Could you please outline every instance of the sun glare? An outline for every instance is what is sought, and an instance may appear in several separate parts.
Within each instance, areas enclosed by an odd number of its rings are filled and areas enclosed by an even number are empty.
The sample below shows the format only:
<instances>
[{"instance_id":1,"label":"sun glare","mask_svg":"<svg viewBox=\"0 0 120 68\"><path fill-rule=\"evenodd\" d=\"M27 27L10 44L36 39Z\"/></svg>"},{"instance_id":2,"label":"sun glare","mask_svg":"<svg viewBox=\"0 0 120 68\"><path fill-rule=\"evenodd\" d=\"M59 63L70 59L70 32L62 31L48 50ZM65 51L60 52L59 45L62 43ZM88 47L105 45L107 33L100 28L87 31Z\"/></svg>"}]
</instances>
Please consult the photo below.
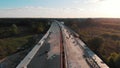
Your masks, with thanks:
<instances>
[{"instance_id":1,"label":"sun glare","mask_svg":"<svg viewBox=\"0 0 120 68\"><path fill-rule=\"evenodd\" d=\"M101 11L102 12L107 13L105 14L109 16L120 17L120 0L106 0L102 2L100 7Z\"/></svg>"}]
</instances>

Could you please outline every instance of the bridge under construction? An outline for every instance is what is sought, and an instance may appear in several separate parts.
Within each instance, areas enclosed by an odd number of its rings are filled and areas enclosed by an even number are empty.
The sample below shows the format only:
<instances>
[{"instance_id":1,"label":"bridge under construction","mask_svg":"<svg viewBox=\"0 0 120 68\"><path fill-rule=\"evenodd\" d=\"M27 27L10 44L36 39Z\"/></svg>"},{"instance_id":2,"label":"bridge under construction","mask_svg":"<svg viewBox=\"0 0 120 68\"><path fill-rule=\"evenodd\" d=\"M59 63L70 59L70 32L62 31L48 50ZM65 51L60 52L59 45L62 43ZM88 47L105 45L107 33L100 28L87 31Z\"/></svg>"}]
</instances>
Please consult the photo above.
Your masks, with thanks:
<instances>
[{"instance_id":1,"label":"bridge under construction","mask_svg":"<svg viewBox=\"0 0 120 68\"><path fill-rule=\"evenodd\" d=\"M18 65L16 68L110 68L92 51L91 51L83 41L79 39L79 35L75 32L63 24L63 22L61 22L54 20L53 22L52 20L51 26L47 32L43 37L26 56Z\"/></svg>"}]
</instances>

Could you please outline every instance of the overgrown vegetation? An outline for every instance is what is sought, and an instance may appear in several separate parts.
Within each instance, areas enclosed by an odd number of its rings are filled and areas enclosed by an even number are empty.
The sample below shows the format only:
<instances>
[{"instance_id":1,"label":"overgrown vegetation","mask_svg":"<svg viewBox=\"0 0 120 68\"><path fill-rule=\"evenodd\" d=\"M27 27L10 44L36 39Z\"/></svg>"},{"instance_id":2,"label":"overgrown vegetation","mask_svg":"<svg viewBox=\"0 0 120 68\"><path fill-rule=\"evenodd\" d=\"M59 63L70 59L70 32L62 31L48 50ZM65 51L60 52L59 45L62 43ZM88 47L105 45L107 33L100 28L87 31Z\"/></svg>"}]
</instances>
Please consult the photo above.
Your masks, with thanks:
<instances>
[{"instance_id":1,"label":"overgrown vegetation","mask_svg":"<svg viewBox=\"0 0 120 68\"><path fill-rule=\"evenodd\" d=\"M15 35L19 33L19 31L18 27L14 24L13 23L10 30L11 32L11 34Z\"/></svg>"},{"instance_id":2,"label":"overgrown vegetation","mask_svg":"<svg viewBox=\"0 0 120 68\"><path fill-rule=\"evenodd\" d=\"M104 62L105 62L112 68L120 68L120 19L93 19L87 18L89 19L76 19L68 20L64 20L66 25L73 29L74 30L79 34L81 39L87 44L89 48L93 50L100 58L104 60Z\"/></svg>"},{"instance_id":3,"label":"overgrown vegetation","mask_svg":"<svg viewBox=\"0 0 120 68\"><path fill-rule=\"evenodd\" d=\"M16 37L8 38L0 39L0 59L3 59L1 58L8 56L6 55L10 55L16 52L17 51L17 47L18 48L21 46L26 45L24 44L28 43L29 39L32 38L33 35L26 35L28 36Z\"/></svg>"},{"instance_id":4,"label":"overgrown vegetation","mask_svg":"<svg viewBox=\"0 0 120 68\"><path fill-rule=\"evenodd\" d=\"M42 19L0 19L0 59L1 59L9 55L13 54L22 50L24 50L30 48L34 46L39 39L40 41L40 36L43 34L45 34L49 27L47 19L46 20Z\"/></svg>"}]
</instances>

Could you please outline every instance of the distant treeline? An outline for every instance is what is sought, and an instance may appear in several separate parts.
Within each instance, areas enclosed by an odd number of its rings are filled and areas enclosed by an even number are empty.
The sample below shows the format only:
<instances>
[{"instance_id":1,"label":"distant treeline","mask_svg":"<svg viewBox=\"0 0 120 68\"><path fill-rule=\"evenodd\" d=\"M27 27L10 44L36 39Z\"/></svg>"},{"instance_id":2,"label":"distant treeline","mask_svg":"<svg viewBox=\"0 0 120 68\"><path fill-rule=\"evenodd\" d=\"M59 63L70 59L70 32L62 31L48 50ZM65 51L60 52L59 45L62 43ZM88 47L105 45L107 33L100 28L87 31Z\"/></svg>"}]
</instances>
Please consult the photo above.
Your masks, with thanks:
<instances>
[{"instance_id":1,"label":"distant treeline","mask_svg":"<svg viewBox=\"0 0 120 68\"><path fill-rule=\"evenodd\" d=\"M48 19L40 19L34 18L36 19L30 18L25 19L27 18L1 18L0 21L0 27L4 26L2 27L7 26L11 26L12 24L16 24L18 26L27 26L31 25L31 23L41 22L46 23L50 20Z\"/></svg>"},{"instance_id":2,"label":"distant treeline","mask_svg":"<svg viewBox=\"0 0 120 68\"><path fill-rule=\"evenodd\" d=\"M33 34L40 33L44 33L49 29L50 25L50 23L47 23L51 20L49 19L36 19L38 18L33 19L27 18L28 19L24 18L1 18L0 21L0 38L2 38L14 36L20 36L24 34L24 35L27 34Z\"/></svg>"}]
</instances>

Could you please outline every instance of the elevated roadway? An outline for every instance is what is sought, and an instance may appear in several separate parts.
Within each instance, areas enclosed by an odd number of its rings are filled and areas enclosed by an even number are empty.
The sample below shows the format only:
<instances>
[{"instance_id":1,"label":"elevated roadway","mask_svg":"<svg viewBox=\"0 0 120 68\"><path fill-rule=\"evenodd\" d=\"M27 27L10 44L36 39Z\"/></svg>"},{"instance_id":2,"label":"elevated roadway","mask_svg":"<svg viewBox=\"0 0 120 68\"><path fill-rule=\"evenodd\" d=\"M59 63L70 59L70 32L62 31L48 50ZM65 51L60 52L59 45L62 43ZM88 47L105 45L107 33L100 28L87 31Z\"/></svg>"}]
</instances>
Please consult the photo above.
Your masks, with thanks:
<instances>
[{"instance_id":1,"label":"elevated roadway","mask_svg":"<svg viewBox=\"0 0 120 68\"><path fill-rule=\"evenodd\" d=\"M52 22L51 26L47 32L44 36L35 46L29 53L21 62L16 68L109 68L97 55L93 52L78 38L77 39L78 34L74 32L74 31L70 29L60 22L55 20L55 21Z\"/></svg>"}]
</instances>

